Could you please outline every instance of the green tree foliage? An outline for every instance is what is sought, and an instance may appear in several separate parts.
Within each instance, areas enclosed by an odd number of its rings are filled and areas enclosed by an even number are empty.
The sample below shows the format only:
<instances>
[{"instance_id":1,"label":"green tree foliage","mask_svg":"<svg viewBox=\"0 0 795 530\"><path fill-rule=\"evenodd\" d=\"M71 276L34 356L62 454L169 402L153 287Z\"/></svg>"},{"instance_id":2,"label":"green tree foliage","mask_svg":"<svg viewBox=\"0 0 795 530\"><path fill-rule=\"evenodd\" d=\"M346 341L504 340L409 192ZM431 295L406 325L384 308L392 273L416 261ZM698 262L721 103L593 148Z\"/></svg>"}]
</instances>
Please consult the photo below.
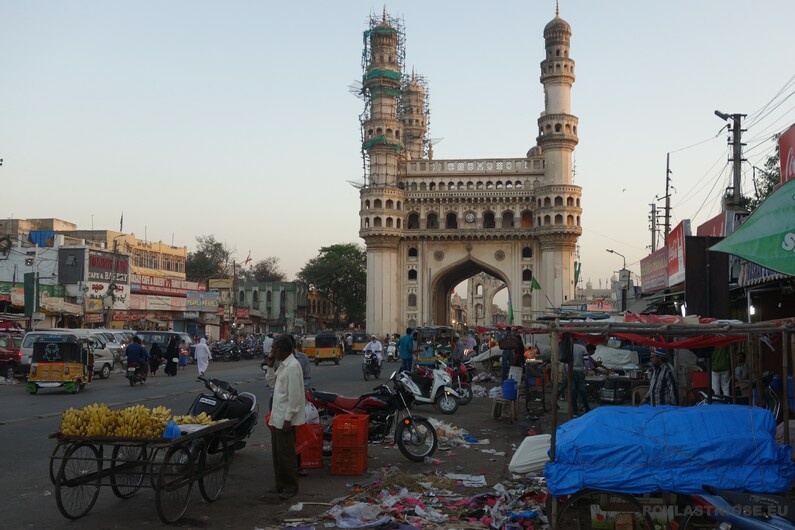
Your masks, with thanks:
<instances>
[{"instance_id":1,"label":"green tree foliage","mask_svg":"<svg viewBox=\"0 0 795 530\"><path fill-rule=\"evenodd\" d=\"M207 236L199 236L196 238L197 244L197 251L188 253L186 264L186 276L188 280L195 281L203 281L211 277L218 278L230 276L229 271L229 263L231 252L224 244L215 240L214 236L211 235Z\"/></svg>"},{"instance_id":2,"label":"green tree foliage","mask_svg":"<svg viewBox=\"0 0 795 530\"><path fill-rule=\"evenodd\" d=\"M354 243L348 244L338 244L321 248L318 255L310 260L299 272L297 277L319 293L321 297L329 301L334 309L334 327L339 329L341 317L345 316L348 322L364 322L366 305L366 252Z\"/></svg>"},{"instance_id":3,"label":"green tree foliage","mask_svg":"<svg viewBox=\"0 0 795 530\"><path fill-rule=\"evenodd\" d=\"M245 275L246 277L258 282L288 281L286 275L279 267L279 257L269 257L254 264L250 269L246 270Z\"/></svg>"},{"instance_id":4,"label":"green tree foliage","mask_svg":"<svg viewBox=\"0 0 795 530\"><path fill-rule=\"evenodd\" d=\"M781 183L780 164L780 160L778 146L778 137L775 138L776 145L776 149L775 153L767 158L762 171L757 170L755 173L755 180L754 184L755 190L755 197L750 200L749 205L752 212L763 202L765 198L771 194L776 186Z\"/></svg>"}]
</instances>

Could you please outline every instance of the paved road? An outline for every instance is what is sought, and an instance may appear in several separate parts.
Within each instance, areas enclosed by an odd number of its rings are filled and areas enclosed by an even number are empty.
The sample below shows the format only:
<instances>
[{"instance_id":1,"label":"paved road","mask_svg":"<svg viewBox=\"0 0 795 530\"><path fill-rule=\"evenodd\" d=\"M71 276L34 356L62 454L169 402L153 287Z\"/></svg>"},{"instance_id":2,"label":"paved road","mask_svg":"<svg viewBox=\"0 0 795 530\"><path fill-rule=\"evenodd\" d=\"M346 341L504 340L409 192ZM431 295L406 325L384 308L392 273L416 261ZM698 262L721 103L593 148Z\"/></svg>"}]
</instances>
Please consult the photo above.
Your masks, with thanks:
<instances>
[{"instance_id":1,"label":"paved road","mask_svg":"<svg viewBox=\"0 0 795 530\"><path fill-rule=\"evenodd\" d=\"M188 367L173 378L159 376L133 388L118 374L91 384L84 392L74 395L42 390L36 395L28 395L21 384L0 386L0 446L2 450L4 491L0 499L3 528L73 528L78 523L81 529L138 528L159 528L162 524L156 514L153 489L143 489L129 500L119 500L105 487L101 487L98 501L89 513L75 524L63 518L56 506L53 486L48 477L48 457L55 445L47 436L58 429L61 411L100 401L116 409L138 403L150 406L165 405L177 413L185 413L203 387L195 382L195 367ZM261 500L262 494L273 485L269 433L260 422L245 449L237 453L232 463L223 496L216 503L205 503L195 487L188 511L178 526L182 528L277 528L286 517L298 518L325 511L329 507L321 504L352 493L352 484L366 482L370 476L336 476L330 474L330 462L326 458L323 469L311 470L310 476L302 479L299 496L293 500L306 503L301 513L286 511L290 504ZM507 466L514 446L520 442L527 430L527 424L521 420L514 423L490 419L491 402L486 398L475 398L471 404L460 408L454 416L443 416L429 406L417 407L416 412L465 429L476 437L491 439L490 449L507 452L505 456L494 456L472 448L458 448L435 455L444 461L438 466L409 462L393 446L369 446L369 470L389 466L412 472L425 472L445 469L461 473L485 474L488 484L492 485L507 477ZM313 387L355 396L372 389L374 381L363 381L360 368L361 357L347 356L338 367L328 362L313 368ZM264 417L267 394L258 359L228 363L212 363L208 375L232 382L240 390L254 393L262 405L260 415ZM399 364L394 363L384 367L385 377Z\"/></svg>"}]
</instances>

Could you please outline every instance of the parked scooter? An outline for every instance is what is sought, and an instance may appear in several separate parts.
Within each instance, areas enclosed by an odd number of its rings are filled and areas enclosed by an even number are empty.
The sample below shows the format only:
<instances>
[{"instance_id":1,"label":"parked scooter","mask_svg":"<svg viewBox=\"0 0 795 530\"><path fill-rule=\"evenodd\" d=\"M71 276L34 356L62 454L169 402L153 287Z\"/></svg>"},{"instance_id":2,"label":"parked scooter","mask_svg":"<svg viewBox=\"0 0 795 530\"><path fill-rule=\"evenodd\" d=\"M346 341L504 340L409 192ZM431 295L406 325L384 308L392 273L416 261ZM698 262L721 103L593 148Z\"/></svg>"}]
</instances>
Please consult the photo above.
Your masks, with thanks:
<instances>
[{"instance_id":1,"label":"parked scooter","mask_svg":"<svg viewBox=\"0 0 795 530\"><path fill-rule=\"evenodd\" d=\"M465 405L472 401L473 396L472 387L470 382L472 377L469 370L475 370L469 361L459 362L452 361L452 367L441 361L438 364L438 368L445 370L451 376L451 386L460 396L459 405Z\"/></svg>"},{"instance_id":2,"label":"parked scooter","mask_svg":"<svg viewBox=\"0 0 795 530\"><path fill-rule=\"evenodd\" d=\"M417 366L416 371L412 372L402 371L399 376L401 383L407 387L414 395L416 404L433 404L440 413L447 414L454 414L458 408L460 396L452 386L452 378L444 369L438 368L429 369Z\"/></svg>"},{"instance_id":3,"label":"parked scooter","mask_svg":"<svg viewBox=\"0 0 795 530\"><path fill-rule=\"evenodd\" d=\"M258 413L259 409L255 395L248 392L239 392L230 384L221 380L198 377L197 381L202 382L211 394L202 393L197 396L190 408L188 414L195 416L204 412L214 420L229 419L237 419L238 423L231 429L227 431L227 441L233 450L239 450L245 447L247 439L251 434L258 421Z\"/></svg>"},{"instance_id":4,"label":"parked scooter","mask_svg":"<svg viewBox=\"0 0 795 530\"><path fill-rule=\"evenodd\" d=\"M412 414L410 410L416 397L403 383L403 379L397 372L393 372L388 382L393 386L383 384L370 392L357 397L346 397L333 393L317 391L313 389L306 391L306 399L317 408L320 421L324 429L324 454L330 454L333 420L335 416L346 414L368 414L368 441L379 442L392 434L396 444L403 455L410 460L420 462L434 453L438 444L436 430L426 418Z\"/></svg>"},{"instance_id":5,"label":"parked scooter","mask_svg":"<svg viewBox=\"0 0 795 530\"><path fill-rule=\"evenodd\" d=\"M365 382L366 382L371 374L377 379L380 377L381 367L379 363L377 354L368 348L364 352L362 364L362 370Z\"/></svg>"},{"instance_id":6,"label":"parked scooter","mask_svg":"<svg viewBox=\"0 0 795 530\"><path fill-rule=\"evenodd\" d=\"M138 383L142 384L146 381L149 370L148 362L140 363L134 361L126 362L126 372L125 376L128 380L131 387Z\"/></svg>"},{"instance_id":7,"label":"parked scooter","mask_svg":"<svg viewBox=\"0 0 795 530\"><path fill-rule=\"evenodd\" d=\"M795 512L791 503L786 498L774 495L747 493L721 490L704 484L703 488L706 493L693 495L694 507L678 528L685 530L708 528L734 528L748 530L795 530Z\"/></svg>"}]
</instances>

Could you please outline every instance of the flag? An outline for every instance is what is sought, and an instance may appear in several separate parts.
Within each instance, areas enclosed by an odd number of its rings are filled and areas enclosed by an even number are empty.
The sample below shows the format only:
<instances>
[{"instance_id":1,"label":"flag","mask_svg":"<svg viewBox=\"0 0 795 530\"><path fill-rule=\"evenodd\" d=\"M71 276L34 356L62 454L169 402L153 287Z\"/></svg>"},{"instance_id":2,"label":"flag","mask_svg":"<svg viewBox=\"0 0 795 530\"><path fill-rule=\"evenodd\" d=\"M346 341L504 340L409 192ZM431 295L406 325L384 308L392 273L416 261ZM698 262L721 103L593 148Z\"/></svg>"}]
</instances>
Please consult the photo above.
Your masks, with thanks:
<instances>
[{"instance_id":1,"label":"flag","mask_svg":"<svg viewBox=\"0 0 795 530\"><path fill-rule=\"evenodd\" d=\"M251 252L250 250L246 259L245 259L243 263L243 267L245 267L250 261L251 263Z\"/></svg>"},{"instance_id":2,"label":"flag","mask_svg":"<svg viewBox=\"0 0 795 530\"><path fill-rule=\"evenodd\" d=\"M513 313L512 302L510 292L509 290L508 295L508 303L507 307L508 313L507 317L508 325L513 325L514 316Z\"/></svg>"},{"instance_id":3,"label":"flag","mask_svg":"<svg viewBox=\"0 0 795 530\"><path fill-rule=\"evenodd\" d=\"M732 254L782 274L795 275L795 179L785 182L766 199L746 220L736 231L708 249L710 250Z\"/></svg>"},{"instance_id":4,"label":"flag","mask_svg":"<svg viewBox=\"0 0 795 530\"><path fill-rule=\"evenodd\" d=\"M123 212L121 213L120 222L120 232L123 232Z\"/></svg>"},{"instance_id":5,"label":"flag","mask_svg":"<svg viewBox=\"0 0 795 530\"><path fill-rule=\"evenodd\" d=\"M531 292L534 290L542 290L540 285L535 278L536 277L532 277L531 280Z\"/></svg>"}]
</instances>

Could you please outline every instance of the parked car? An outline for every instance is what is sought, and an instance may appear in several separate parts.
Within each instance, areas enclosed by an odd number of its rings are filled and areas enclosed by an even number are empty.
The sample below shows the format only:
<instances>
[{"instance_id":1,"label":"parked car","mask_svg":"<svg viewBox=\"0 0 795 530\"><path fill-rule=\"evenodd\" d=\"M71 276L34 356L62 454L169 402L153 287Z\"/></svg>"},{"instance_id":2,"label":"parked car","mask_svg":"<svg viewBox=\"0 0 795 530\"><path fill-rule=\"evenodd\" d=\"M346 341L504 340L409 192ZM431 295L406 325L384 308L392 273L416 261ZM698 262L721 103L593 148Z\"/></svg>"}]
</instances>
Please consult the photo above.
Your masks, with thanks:
<instances>
[{"instance_id":1,"label":"parked car","mask_svg":"<svg viewBox=\"0 0 795 530\"><path fill-rule=\"evenodd\" d=\"M29 363L23 365L22 358L22 353L20 348L24 337L23 333L0 331L0 376L4 377L9 380L26 376L29 369Z\"/></svg>"},{"instance_id":2,"label":"parked car","mask_svg":"<svg viewBox=\"0 0 795 530\"><path fill-rule=\"evenodd\" d=\"M69 332L81 338L86 338L91 343L94 354L93 370L100 378L104 379L108 378L116 365L116 362L113 351L107 347L108 343L101 333L96 330L88 329L78 329L52 328L54 329L32 331L25 334L21 347L23 362L26 362L29 370L31 356L33 353L33 345L37 342L50 335L54 332Z\"/></svg>"}]
</instances>

